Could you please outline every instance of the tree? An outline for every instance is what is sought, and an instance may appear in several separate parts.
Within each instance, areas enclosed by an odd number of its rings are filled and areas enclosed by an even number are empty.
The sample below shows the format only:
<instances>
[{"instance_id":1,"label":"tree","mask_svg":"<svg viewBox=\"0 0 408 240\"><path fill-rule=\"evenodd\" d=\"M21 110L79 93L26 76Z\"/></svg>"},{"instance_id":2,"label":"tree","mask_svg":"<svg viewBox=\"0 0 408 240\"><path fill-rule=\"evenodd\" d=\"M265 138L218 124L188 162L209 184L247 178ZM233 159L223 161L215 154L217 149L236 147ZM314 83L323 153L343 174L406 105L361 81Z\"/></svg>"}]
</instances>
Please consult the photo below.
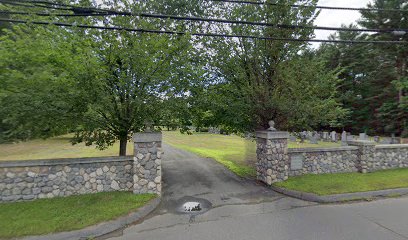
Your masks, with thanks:
<instances>
[{"instance_id":1,"label":"tree","mask_svg":"<svg viewBox=\"0 0 408 240\"><path fill-rule=\"evenodd\" d=\"M337 102L335 96L337 78L336 71L326 71L322 62L313 58L313 53L309 50L306 42L296 42L235 38L210 40L205 45L212 55L211 66L213 82L205 91L212 97L212 105L215 112L214 116L224 124L232 127L238 131L252 131L256 129L264 129L268 127L268 121L274 119L279 129L286 130L301 130L319 127L328 127L335 123L337 119L345 114ZM292 8L287 4L292 4L296 1L273 1L279 5L275 6L266 4L258 6L248 5L229 5L223 9L224 18L241 19L252 21L260 21L277 24L313 26L313 21L316 15L314 6L317 1L303 1L301 3L312 7ZM285 29L281 28L234 25L228 27L224 26L223 31L233 34L265 36L266 37L307 39L313 36L312 29Z\"/></svg>"},{"instance_id":2,"label":"tree","mask_svg":"<svg viewBox=\"0 0 408 240\"><path fill-rule=\"evenodd\" d=\"M339 77L343 80L339 86L340 98L345 107L350 110L350 119L344 123L346 130L356 132L366 132L370 134L388 134L392 133L401 134L408 131L407 126L408 113L405 100L407 93L405 88L407 52L406 45L376 44L323 44L319 52L322 57L328 61L327 68L332 69L339 68L343 69ZM406 12L365 11L361 13L363 17L358 23L366 28L390 29L407 28L408 20ZM391 33L367 34L346 33L342 32L331 37L343 40L386 40L390 41L407 40L408 35L400 36ZM392 0L378 0L368 7L391 9L406 9L407 7L404 1Z\"/></svg>"},{"instance_id":3,"label":"tree","mask_svg":"<svg viewBox=\"0 0 408 240\"><path fill-rule=\"evenodd\" d=\"M83 111L88 101L85 90L90 85L86 85L86 80L93 75L92 68L83 63L91 64L95 59L89 58L90 48L75 35L54 27L50 28L18 26L11 31L6 31L4 36L1 36L0 53L0 101L1 105L0 112L3 127L2 132L4 140L24 140L34 138L45 138L65 133L77 125ZM66 41L67 37L71 40Z\"/></svg>"},{"instance_id":4,"label":"tree","mask_svg":"<svg viewBox=\"0 0 408 240\"><path fill-rule=\"evenodd\" d=\"M188 90L195 76L190 69L194 66L189 63L190 57L188 51L191 47L188 36L170 36L150 34L141 34L123 31L111 31L85 30L72 28L38 27L35 32L30 28L26 31L20 31L17 41L14 30L4 37L6 41L2 42L2 57L10 59L3 62L1 77L10 83L1 90L11 93L0 100L2 105L9 104L8 108L2 108L3 113L8 116L3 122L11 123L17 139L40 137L47 137L71 131L75 132L73 143L84 142L88 145L95 144L102 149L112 144L117 140L121 141L119 155L126 155L126 144L132 133L142 131L148 122L158 126L165 112L164 108L172 105L173 109L185 109ZM78 23L100 23L132 28L143 27L148 28L163 27L167 21L152 22L121 16L113 16L108 18L69 20ZM140 11L147 8L144 3L136 4L126 1L104 1L107 6L120 10ZM16 63L10 60L18 56L24 59ZM11 94L12 85L20 94ZM39 99L37 104L29 103L30 99ZM30 38L37 41L24 45ZM17 134L17 130L24 134L24 138ZM34 78L31 84L27 84L30 77ZM33 56L25 60L24 56ZM177 110L173 114L180 114ZM47 129L47 134L42 133ZM31 65L38 67L33 69ZM19 80L21 84L16 85Z\"/></svg>"}]
</instances>

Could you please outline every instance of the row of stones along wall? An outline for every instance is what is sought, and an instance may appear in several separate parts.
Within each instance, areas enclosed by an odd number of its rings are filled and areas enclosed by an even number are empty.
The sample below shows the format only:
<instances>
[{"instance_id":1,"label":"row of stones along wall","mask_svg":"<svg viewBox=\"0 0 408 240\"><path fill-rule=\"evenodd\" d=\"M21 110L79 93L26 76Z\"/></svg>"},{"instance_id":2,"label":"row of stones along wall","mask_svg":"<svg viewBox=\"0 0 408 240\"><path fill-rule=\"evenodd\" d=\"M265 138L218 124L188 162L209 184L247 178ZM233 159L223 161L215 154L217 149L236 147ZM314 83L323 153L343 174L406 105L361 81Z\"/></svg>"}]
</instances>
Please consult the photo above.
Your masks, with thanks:
<instances>
[{"instance_id":1,"label":"row of stones along wall","mask_svg":"<svg viewBox=\"0 0 408 240\"><path fill-rule=\"evenodd\" d=\"M130 156L126 158L99 158L60 160L32 161L10 162L1 163L0 168L0 200L3 202L23 200L28 200L66 196L77 194L81 194L111 191L133 191L133 162Z\"/></svg>"},{"instance_id":2,"label":"row of stones along wall","mask_svg":"<svg viewBox=\"0 0 408 240\"><path fill-rule=\"evenodd\" d=\"M289 176L296 176L306 174L320 174L333 173L354 172L358 172L357 165L358 161L357 152L357 148L353 147L338 147L340 148L308 149L289 149L289 158L295 157L300 155L303 160L302 167L298 169L294 169L289 163Z\"/></svg>"}]
</instances>

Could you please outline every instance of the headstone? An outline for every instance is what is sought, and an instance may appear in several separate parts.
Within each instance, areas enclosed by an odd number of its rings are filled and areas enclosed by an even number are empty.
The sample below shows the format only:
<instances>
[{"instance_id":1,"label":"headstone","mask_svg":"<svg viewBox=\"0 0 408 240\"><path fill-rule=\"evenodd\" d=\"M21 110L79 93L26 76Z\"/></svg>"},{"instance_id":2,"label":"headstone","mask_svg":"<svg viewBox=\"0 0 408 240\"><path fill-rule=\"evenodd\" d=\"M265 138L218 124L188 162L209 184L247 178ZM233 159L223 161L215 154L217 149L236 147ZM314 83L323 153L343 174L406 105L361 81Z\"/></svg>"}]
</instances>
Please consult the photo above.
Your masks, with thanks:
<instances>
[{"instance_id":1,"label":"headstone","mask_svg":"<svg viewBox=\"0 0 408 240\"><path fill-rule=\"evenodd\" d=\"M382 144L391 144L392 142L392 138L387 137L383 137L381 141L379 142Z\"/></svg>"},{"instance_id":2,"label":"headstone","mask_svg":"<svg viewBox=\"0 0 408 240\"><path fill-rule=\"evenodd\" d=\"M327 132L323 132L323 138L322 136L323 140L324 141L328 141L329 139L329 133Z\"/></svg>"},{"instance_id":3,"label":"headstone","mask_svg":"<svg viewBox=\"0 0 408 240\"><path fill-rule=\"evenodd\" d=\"M347 136L347 132L345 131L343 131L341 135L341 140L342 146L347 146L347 139L348 141Z\"/></svg>"},{"instance_id":4,"label":"headstone","mask_svg":"<svg viewBox=\"0 0 408 240\"><path fill-rule=\"evenodd\" d=\"M332 131L330 135L332 143L333 142L337 142L337 133L334 131Z\"/></svg>"},{"instance_id":5,"label":"headstone","mask_svg":"<svg viewBox=\"0 0 408 240\"><path fill-rule=\"evenodd\" d=\"M367 136L366 133L360 133L359 136L359 140L365 140L363 141L367 140Z\"/></svg>"},{"instance_id":6,"label":"headstone","mask_svg":"<svg viewBox=\"0 0 408 240\"><path fill-rule=\"evenodd\" d=\"M292 155L290 158L290 166L291 170L302 170L303 168L303 162L304 158L303 155L299 154L297 155Z\"/></svg>"},{"instance_id":7,"label":"headstone","mask_svg":"<svg viewBox=\"0 0 408 240\"><path fill-rule=\"evenodd\" d=\"M391 144L399 144L400 142L400 138L397 138L393 132L391 139Z\"/></svg>"},{"instance_id":8,"label":"headstone","mask_svg":"<svg viewBox=\"0 0 408 240\"><path fill-rule=\"evenodd\" d=\"M310 144L318 144L317 134L315 135L314 135L309 138Z\"/></svg>"},{"instance_id":9,"label":"headstone","mask_svg":"<svg viewBox=\"0 0 408 240\"><path fill-rule=\"evenodd\" d=\"M296 142L297 140L296 136L295 136L291 134L290 133L289 140L292 142Z\"/></svg>"},{"instance_id":10,"label":"headstone","mask_svg":"<svg viewBox=\"0 0 408 240\"><path fill-rule=\"evenodd\" d=\"M374 142L379 143L380 141L380 137L378 136L374 136L373 140L374 138Z\"/></svg>"},{"instance_id":11,"label":"headstone","mask_svg":"<svg viewBox=\"0 0 408 240\"><path fill-rule=\"evenodd\" d=\"M315 131L314 134L314 135L318 142L319 141L321 140L321 136L320 133L319 133Z\"/></svg>"}]
</instances>

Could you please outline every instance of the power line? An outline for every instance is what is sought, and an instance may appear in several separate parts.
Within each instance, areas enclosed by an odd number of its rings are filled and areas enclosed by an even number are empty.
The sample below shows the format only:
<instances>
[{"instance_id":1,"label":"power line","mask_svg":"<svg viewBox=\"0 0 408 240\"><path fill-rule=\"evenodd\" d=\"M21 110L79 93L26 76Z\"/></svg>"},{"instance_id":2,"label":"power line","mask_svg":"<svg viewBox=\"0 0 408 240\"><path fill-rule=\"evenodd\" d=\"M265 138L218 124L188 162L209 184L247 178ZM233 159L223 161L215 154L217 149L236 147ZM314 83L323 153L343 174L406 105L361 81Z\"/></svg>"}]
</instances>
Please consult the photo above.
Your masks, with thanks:
<instances>
[{"instance_id":1,"label":"power line","mask_svg":"<svg viewBox=\"0 0 408 240\"><path fill-rule=\"evenodd\" d=\"M284 6L282 7L288 6L296 8L306 8L310 7L319 9L332 10L355 11L363 11L368 12L372 11L385 12L408 12L408 9L394 9L372 8L361 8L343 7L321 6L320 5L314 6L309 5L291 4L285 4L271 3L263 1L259 1L237 0L207 0L205 1L212 2L231 3L242 4L263 5L280 6ZM56 5L66 7L70 7L71 5L64 4L58 3L53 3L48 1L42 0L21 0L21 1L40 4L49 4Z\"/></svg>"},{"instance_id":2,"label":"power line","mask_svg":"<svg viewBox=\"0 0 408 240\"><path fill-rule=\"evenodd\" d=\"M63 27L76 27L86 29L91 29L108 30L136 32L143 33L163 34L174 35L188 35L202 37L211 37L234 38L241 38L252 39L267 40L282 41L305 42L335 43L347 43L352 44L356 43L360 44L369 44L367 43L376 44L407 44L408 42L404 41L379 41L345 40L334 40L312 39L300 39L288 38L266 37L247 35L218 34L214 33L190 33L178 31L155 30L145 29L140 29L120 27L112 27L89 25L64 23L58 22L32 21L12 19L8 19L0 18L0 22L21 23L26 24L49 25L53 25Z\"/></svg>"},{"instance_id":3,"label":"power line","mask_svg":"<svg viewBox=\"0 0 408 240\"><path fill-rule=\"evenodd\" d=\"M263 26L284 29L305 29L318 30L333 31L356 32L369 32L384 33L403 32L407 33L408 29L371 29L351 28L316 26L295 25L283 24L276 24L261 22L257 22L238 20L233 20L214 18L208 18L189 16L186 17L180 16L162 14L140 13L134 13L126 11L122 11L110 10L98 8L78 8L73 6L79 13L72 14L68 14L38 13L20 12L6 11L0 11L0 13L16 14L23 15L28 15L32 14L42 16L63 16L67 17L86 16L98 16L115 15L134 16L147 18L166 19L179 20L184 21L207 22L225 23L232 24L240 24L256 26ZM80 13L84 11L90 11L90 13ZM95 12L91 11L95 10Z\"/></svg>"},{"instance_id":4,"label":"power line","mask_svg":"<svg viewBox=\"0 0 408 240\"><path fill-rule=\"evenodd\" d=\"M209 1L215 2L230 3L240 4L261 5L266 5L277 6L288 7L286 6L297 8L305 8L309 7L313 8L329 10L333 10L354 11L358 11L369 12L373 11L384 12L408 12L408 10L402 9L393 9L371 8L362 8L342 7L320 6L319 5L315 6L308 5L290 4L285 4L271 3L263 1L257 1L235 0L206 0Z\"/></svg>"}]
</instances>

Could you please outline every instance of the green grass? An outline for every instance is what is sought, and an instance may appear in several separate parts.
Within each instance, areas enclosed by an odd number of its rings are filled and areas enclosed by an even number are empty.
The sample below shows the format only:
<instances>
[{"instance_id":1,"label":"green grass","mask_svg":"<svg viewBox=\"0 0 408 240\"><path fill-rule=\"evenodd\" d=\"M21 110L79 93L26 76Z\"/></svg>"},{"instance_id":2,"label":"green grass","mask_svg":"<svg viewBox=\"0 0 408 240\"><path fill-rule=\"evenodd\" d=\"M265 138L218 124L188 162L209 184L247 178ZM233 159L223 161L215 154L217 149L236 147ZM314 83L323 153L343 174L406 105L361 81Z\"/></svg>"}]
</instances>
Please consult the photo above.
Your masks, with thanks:
<instances>
[{"instance_id":1,"label":"green grass","mask_svg":"<svg viewBox=\"0 0 408 240\"><path fill-rule=\"evenodd\" d=\"M241 137L233 135L228 136L217 134L199 133L195 133L192 135L182 134L177 131L163 131L163 138L166 143L175 147L192 152L204 157L212 158L225 166L230 170L239 176L244 177L254 177L256 174L255 166L256 160L256 145L255 141L247 140ZM333 143L321 143L317 144L301 143L295 143L289 142L289 148L327 147L340 146L339 144Z\"/></svg>"},{"instance_id":2,"label":"green grass","mask_svg":"<svg viewBox=\"0 0 408 240\"><path fill-rule=\"evenodd\" d=\"M114 219L127 214L137 209L157 196L153 194L142 194L138 195L128 192L106 192L102 193L90 194L49 199L44 199L27 202L7 203L0 204L0 238L5 238L20 237L30 235L40 235L57 232L65 231L76 230L105 221Z\"/></svg>"},{"instance_id":3,"label":"green grass","mask_svg":"<svg viewBox=\"0 0 408 240\"><path fill-rule=\"evenodd\" d=\"M312 193L319 195L325 195L360 192L372 191L399 188L404 188L408 187L408 168L403 169L385 170L372 173L363 174L359 173L321 174L323 175L306 175L290 178L286 181L274 184L277 186L288 189Z\"/></svg>"},{"instance_id":4,"label":"green grass","mask_svg":"<svg viewBox=\"0 0 408 240\"><path fill-rule=\"evenodd\" d=\"M119 144L117 143L105 150L101 151L95 148L95 146L86 146L82 142L81 144L73 145L69 142L69 135L62 136L43 140L41 139L24 142L9 144L0 144L0 161L17 160L42 159L63 158L95 157L112 156L118 156L119 150ZM127 151L127 155L133 155L133 145L128 142Z\"/></svg>"}]
</instances>

